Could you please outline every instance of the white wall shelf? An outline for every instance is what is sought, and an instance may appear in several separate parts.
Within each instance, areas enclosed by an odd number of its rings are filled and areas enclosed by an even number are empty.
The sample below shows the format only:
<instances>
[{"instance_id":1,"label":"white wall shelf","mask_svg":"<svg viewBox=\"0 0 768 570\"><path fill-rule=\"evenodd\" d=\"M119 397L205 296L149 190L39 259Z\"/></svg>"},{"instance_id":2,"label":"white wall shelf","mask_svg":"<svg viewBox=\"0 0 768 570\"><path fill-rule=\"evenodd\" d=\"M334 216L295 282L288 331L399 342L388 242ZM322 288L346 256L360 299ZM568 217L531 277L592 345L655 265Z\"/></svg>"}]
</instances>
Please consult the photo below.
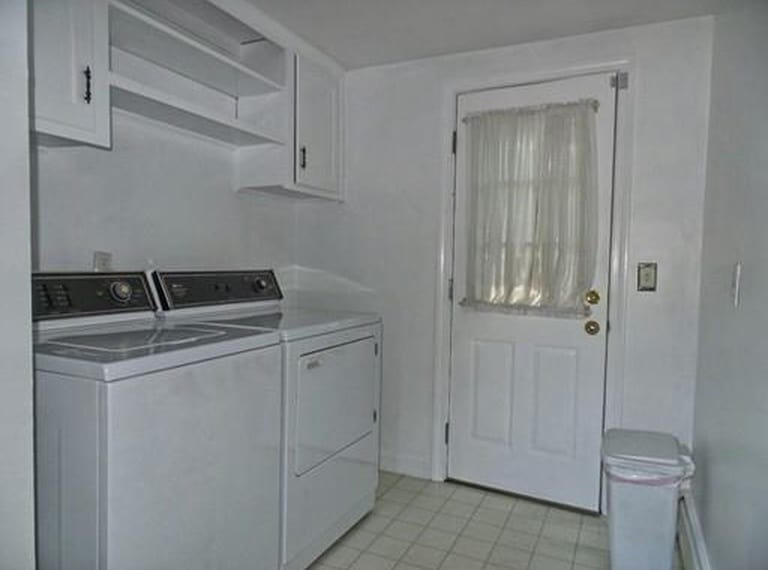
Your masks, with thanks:
<instances>
[{"instance_id":1,"label":"white wall shelf","mask_svg":"<svg viewBox=\"0 0 768 570\"><path fill-rule=\"evenodd\" d=\"M263 186L255 187L240 187L236 189L236 192L241 195L255 194L256 195L264 193L298 199L316 199L327 200L333 202L344 202L342 196L328 192L300 187L290 184L284 185Z\"/></svg>"},{"instance_id":2,"label":"white wall shelf","mask_svg":"<svg viewBox=\"0 0 768 570\"><path fill-rule=\"evenodd\" d=\"M206 108L192 104L180 98L122 76L113 72L110 76L111 94L113 107L223 142L236 146L253 146L263 144L285 145L284 141L257 129L240 120L212 112Z\"/></svg>"},{"instance_id":3,"label":"white wall shelf","mask_svg":"<svg viewBox=\"0 0 768 570\"><path fill-rule=\"evenodd\" d=\"M166 68L202 84L236 97L259 95L282 90L284 86L279 82L244 64L222 50L217 49L211 44L164 22L141 10L119 1L113 0L110 4L110 42L112 46ZM285 59L285 51L271 44L273 58Z\"/></svg>"}]
</instances>

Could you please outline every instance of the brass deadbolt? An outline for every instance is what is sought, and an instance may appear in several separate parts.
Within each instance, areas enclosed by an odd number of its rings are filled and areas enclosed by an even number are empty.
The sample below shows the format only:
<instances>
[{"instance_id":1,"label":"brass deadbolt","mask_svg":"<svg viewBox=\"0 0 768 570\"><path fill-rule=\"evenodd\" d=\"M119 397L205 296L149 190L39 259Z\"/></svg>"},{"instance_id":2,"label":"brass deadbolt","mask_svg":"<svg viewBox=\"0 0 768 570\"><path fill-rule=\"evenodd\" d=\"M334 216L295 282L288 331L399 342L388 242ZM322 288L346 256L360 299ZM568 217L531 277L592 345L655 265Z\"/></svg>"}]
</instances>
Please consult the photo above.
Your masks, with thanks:
<instances>
[{"instance_id":1,"label":"brass deadbolt","mask_svg":"<svg viewBox=\"0 0 768 570\"><path fill-rule=\"evenodd\" d=\"M597 321L592 320L585 322L584 328L587 334L592 335L597 335L600 331L600 325Z\"/></svg>"}]
</instances>

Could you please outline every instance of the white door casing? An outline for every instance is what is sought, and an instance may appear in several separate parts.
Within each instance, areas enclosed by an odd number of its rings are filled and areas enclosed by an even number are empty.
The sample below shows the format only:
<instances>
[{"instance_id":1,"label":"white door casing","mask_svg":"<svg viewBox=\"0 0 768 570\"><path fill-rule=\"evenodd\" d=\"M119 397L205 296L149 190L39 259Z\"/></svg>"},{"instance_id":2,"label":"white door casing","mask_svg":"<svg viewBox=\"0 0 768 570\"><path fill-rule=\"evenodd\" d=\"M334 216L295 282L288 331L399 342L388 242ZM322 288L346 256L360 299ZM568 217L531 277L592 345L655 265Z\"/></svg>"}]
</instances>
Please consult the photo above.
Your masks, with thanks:
<instances>
[{"instance_id":1,"label":"white door casing","mask_svg":"<svg viewBox=\"0 0 768 570\"><path fill-rule=\"evenodd\" d=\"M455 241L450 414L448 477L591 510L600 509L600 449L603 421L608 295L616 91L610 80L616 74L602 73L527 85L466 93L458 96L457 125ZM481 312L460 306L466 290L466 161L467 151L463 117L472 112L578 100L590 98L599 101L597 120L598 184L598 241L596 272L593 287L602 297L589 318L598 322L602 330L595 336L588 335L583 328L587 319L538 316L495 312Z\"/></svg>"}]
</instances>

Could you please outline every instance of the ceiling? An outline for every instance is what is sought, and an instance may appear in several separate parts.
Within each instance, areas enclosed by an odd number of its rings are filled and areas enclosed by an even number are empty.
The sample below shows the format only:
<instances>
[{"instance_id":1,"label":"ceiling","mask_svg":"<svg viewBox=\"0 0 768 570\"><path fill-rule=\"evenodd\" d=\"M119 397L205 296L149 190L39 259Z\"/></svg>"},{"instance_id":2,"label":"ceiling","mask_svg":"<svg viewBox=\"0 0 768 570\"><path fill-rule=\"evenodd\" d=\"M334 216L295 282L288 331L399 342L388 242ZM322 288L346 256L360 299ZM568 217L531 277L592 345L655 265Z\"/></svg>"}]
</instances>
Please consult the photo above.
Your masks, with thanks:
<instances>
[{"instance_id":1,"label":"ceiling","mask_svg":"<svg viewBox=\"0 0 768 570\"><path fill-rule=\"evenodd\" d=\"M268 15L334 58L347 68L354 68L581 34L596 31L715 13L749 0L249 0Z\"/></svg>"}]
</instances>

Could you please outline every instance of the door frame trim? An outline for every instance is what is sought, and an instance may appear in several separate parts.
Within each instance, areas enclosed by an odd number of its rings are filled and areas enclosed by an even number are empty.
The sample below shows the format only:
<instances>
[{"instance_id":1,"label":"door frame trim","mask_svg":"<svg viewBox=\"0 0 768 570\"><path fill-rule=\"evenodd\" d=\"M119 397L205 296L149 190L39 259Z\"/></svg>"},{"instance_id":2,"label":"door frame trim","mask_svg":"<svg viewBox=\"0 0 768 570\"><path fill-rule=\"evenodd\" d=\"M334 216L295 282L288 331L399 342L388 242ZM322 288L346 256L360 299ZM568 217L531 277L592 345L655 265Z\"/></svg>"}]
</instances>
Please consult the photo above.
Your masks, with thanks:
<instances>
[{"instance_id":1,"label":"door frame trim","mask_svg":"<svg viewBox=\"0 0 768 570\"><path fill-rule=\"evenodd\" d=\"M440 231L436 266L435 337L433 391L433 422L431 476L433 480L442 481L448 477L448 446L445 440L445 429L450 415L452 304L448 297L453 270L455 171L455 157L452 152L453 133L456 128L458 96L465 93L566 79L581 75L625 72L630 74L630 89L617 89L616 124L614 146L614 165L609 278L609 303L608 320L610 329L608 333L604 398L604 429L622 426L624 390L624 362L626 327L625 319L627 298L632 285L629 274L629 234L631 214L631 191L634 91L631 87L634 64L629 58L618 61L599 63L537 73L521 73L489 78L483 81L469 80L449 82L443 92L441 146L446 158L443 174L442 187L448 189L441 194L440 213Z\"/></svg>"}]
</instances>

